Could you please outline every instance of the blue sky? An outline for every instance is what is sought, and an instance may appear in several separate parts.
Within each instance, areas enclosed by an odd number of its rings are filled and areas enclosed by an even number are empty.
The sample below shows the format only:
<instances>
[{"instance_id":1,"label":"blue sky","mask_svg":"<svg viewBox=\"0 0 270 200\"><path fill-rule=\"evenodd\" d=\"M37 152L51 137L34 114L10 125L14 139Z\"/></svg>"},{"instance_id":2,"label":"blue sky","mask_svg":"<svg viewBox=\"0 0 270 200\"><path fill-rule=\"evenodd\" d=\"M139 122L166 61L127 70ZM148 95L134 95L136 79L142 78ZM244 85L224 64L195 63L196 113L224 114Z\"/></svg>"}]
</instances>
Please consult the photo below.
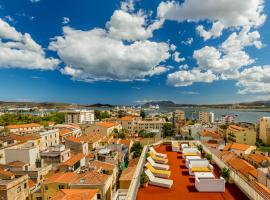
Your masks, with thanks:
<instances>
[{"instance_id":1,"label":"blue sky","mask_svg":"<svg viewBox=\"0 0 270 200\"><path fill-rule=\"evenodd\" d=\"M205 0L203 5L197 0L174 1L142 0L130 0L126 1L106 0L56 0L0 0L0 100L11 101L40 101L82 103L136 104L152 100L172 100L178 103L224 103L270 99L270 45L270 23L267 17L270 5L268 1L258 0L220 0L218 5L212 0Z\"/></svg>"}]
</instances>

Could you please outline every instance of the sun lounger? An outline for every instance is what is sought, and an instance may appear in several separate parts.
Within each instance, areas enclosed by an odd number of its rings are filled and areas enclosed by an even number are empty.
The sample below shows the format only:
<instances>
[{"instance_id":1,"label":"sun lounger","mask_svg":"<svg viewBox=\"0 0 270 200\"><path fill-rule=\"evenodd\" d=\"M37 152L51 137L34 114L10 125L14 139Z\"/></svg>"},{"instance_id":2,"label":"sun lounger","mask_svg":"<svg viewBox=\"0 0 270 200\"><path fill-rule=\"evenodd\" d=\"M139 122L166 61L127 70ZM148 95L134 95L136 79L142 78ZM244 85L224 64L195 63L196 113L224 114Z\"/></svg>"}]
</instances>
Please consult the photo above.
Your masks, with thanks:
<instances>
[{"instance_id":1,"label":"sun lounger","mask_svg":"<svg viewBox=\"0 0 270 200\"><path fill-rule=\"evenodd\" d=\"M148 161L145 166L145 167L151 171L154 176L162 178L169 178L171 174L171 171L165 170L158 170L153 167Z\"/></svg>"},{"instance_id":2,"label":"sun lounger","mask_svg":"<svg viewBox=\"0 0 270 200\"><path fill-rule=\"evenodd\" d=\"M153 175L149 169L148 168L145 172L148 177L150 181L149 180L149 184L161 187L170 188L171 188L173 184L173 180L168 179L158 178Z\"/></svg>"},{"instance_id":3,"label":"sun lounger","mask_svg":"<svg viewBox=\"0 0 270 200\"><path fill-rule=\"evenodd\" d=\"M168 170L170 168L169 165L161 164L157 163L153 160L151 156L149 156L148 158L147 156L147 161L156 169L164 170Z\"/></svg>"},{"instance_id":4,"label":"sun lounger","mask_svg":"<svg viewBox=\"0 0 270 200\"><path fill-rule=\"evenodd\" d=\"M167 158L167 155L165 154L160 153L156 152L154 148L152 147L150 147L150 151L154 153L157 157L166 158Z\"/></svg>"},{"instance_id":5,"label":"sun lounger","mask_svg":"<svg viewBox=\"0 0 270 200\"><path fill-rule=\"evenodd\" d=\"M150 155L154 161L160 164L167 164L168 163L168 159L158 157L152 152L150 152Z\"/></svg>"},{"instance_id":6,"label":"sun lounger","mask_svg":"<svg viewBox=\"0 0 270 200\"><path fill-rule=\"evenodd\" d=\"M178 142L176 141L171 141L172 149L173 152L180 152L180 146Z\"/></svg>"}]
</instances>

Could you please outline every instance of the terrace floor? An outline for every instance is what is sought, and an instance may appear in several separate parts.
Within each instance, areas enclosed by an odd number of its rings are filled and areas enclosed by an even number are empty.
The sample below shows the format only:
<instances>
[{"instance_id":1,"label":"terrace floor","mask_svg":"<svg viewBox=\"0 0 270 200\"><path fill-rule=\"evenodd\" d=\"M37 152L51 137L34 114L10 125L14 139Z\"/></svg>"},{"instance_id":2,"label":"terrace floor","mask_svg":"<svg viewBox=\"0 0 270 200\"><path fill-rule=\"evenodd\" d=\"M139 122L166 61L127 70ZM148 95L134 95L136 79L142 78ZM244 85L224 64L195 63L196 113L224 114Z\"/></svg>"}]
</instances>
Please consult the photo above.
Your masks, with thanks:
<instances>
[{"instance_id":1,"label":"terrace floor","mask_svg":"<svg viewBox=\"0 0 270 200\"><path fill-rule=\"evenodd\" d=\"M204 200L243 200L248 199L239 188L235 185L226 183L226 189L224 193L220 193L216 192L217 193L198 192L195 188L195 181L194 177L188 174L188 170L185 166L185 162L182 158L181 153L172 152L170 146L161 146L157 148L156 147L156 151L162 153L166 153L168 157L170 168L172 172L170 179L174 181L172 188L168 189L150 185L146 188L139 188L137 196L137 200L149 200L147 199L156 200L167 200L178 199L191 200L195 199ZM219 170L215 165L215 172L218 177Z\"/></svg>"}]
</instances>

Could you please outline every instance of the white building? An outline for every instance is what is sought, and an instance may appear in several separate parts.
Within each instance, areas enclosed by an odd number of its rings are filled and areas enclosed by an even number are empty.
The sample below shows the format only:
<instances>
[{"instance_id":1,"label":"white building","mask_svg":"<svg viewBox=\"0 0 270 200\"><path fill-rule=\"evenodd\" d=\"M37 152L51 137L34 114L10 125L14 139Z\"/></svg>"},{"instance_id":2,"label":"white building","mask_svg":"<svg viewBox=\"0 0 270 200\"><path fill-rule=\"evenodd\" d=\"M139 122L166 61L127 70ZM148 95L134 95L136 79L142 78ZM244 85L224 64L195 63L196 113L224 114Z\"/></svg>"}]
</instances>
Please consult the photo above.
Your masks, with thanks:
<instances>
[{"instance_id":1,"label":"white building","mask_svg":"<svg viewBox=\"0 0 270 200\"><path fill-rule=\"evenodd\" d=\"M41 138L41 142L40 149L42 151L47 149L48 147L53 146L57 146L59 143L59 129L50 129L52 130L47 130L39 133Z\"/></svg>"},{"instance_id":2,"label":"white building","mask_svg":"<svg viewBox=\"0 0 270 200\"><path fill-rule=\"evenodd\" d=\"M214 123L214 113L212 112L199 112L199 121L201 124Z\"/></svg>"},{"instance_id":3,"label":"white building","mask_svg":"<svg viewBox=\"0 0 270 200\"><path fill-rule=\"evenodd\" d=\"M73 123L78 124L93 123L95 119L94 118L94 110L74 110L70 111L66 111L65 114L65 123L67 124L71 124Z\"/></svg>"}]
</instances>

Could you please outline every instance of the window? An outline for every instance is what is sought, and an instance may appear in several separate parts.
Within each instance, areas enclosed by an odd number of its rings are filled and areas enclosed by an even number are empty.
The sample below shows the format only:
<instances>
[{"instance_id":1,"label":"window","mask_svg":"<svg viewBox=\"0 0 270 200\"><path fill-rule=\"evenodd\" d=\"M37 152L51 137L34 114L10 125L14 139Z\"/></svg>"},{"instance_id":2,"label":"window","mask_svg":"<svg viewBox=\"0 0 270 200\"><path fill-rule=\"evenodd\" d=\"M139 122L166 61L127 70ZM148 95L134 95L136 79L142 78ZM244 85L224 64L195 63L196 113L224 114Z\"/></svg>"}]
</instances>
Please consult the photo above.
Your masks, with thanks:
<instances>
[{"instance_id":1,"label":"window","mask_svg":"<svg viewBox=\"0 0 270 200\"><path fill-rule=\"evenodd\" d=\"M48 190L48 186L46 184L45 186L45 190Z\"/></svg>"},{"instance_id":2,"label":"window","mask_svg":"<svg viewBox=\"0 0 270 200\"><path fill-rule=\"evenodd\" d=\"M21 187L20 185L17 189L17 193L21 192Z\"/></svg>"},{"instance_id":3,"label":"window","mask_svg":"<svg viewBox=\"0 0 270 200\"><path fill-rule=\"evenodd\" d=\"M65 188L64 185L59 185L58 188L60 189L64 189Z\"/></svg>"},{"instance_id":4,"label":"window","mask_svg":"<svg viewBox=\"0 0 270 200\"><path fill-rule=\"evenodd\" d=\"M101 194L97 194L97 199L101 199Z\"/></svg>"},{"instance_id":5,"label":"window","mask_svg":"<svg viewBox=\"0 0 270 200\"><path fill-rule=\"evenodd\" d=\"M24 183L24 188L27 188L27 183Z\"/></svg>"}]
</instances>

